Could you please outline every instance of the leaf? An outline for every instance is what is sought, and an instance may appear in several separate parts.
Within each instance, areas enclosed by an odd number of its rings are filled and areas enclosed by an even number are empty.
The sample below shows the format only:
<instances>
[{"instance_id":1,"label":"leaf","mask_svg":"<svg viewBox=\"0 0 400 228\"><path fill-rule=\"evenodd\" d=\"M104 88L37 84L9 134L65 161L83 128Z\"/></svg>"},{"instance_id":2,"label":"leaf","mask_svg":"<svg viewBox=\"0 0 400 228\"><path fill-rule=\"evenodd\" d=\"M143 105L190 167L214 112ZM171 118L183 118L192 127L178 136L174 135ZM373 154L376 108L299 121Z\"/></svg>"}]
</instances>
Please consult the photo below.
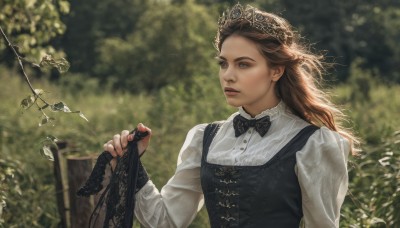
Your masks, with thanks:
<instances>
[{"instance_id":1,"label":"leaf","mask_svg":"<svg viewBox=\"0 0 400 228\"><path fill-rule=\"evenodd\" d=\"M36 99L35 98L33 95L31 95L29 96L21 101L21 102L20 106L25 109L27 109L31 107L34 103Z\"/></svg>"},{"instance_id":2,"label":"leaf","mask_svg":"<svg viewBox=\"0 0 400 228\"><path fill-rule=\"evenodd\" d=\"M12 178L14 178L14 169L12 169L8 167L6 168L4 173Z\"/></svg>"},{"instance_id":3,"label":"leaf","mask_svg":"<svg viewBox=\"0 0 400 228\"><path fill-rule=\"evenodd\" d=\"M47 123L48 123L48 117L47 116L43 116L40 123L39 122L39 126L41 126Z\"/></svg>"},{"instance_id":4,"label":"leaf","mask_svg":"<svg viewBox=\"0 0 400 228\"><path fill-rule=\"evenodd\" d=\"M82 118L88 122L90 121L84 116L84 114L80 111L75 111L71 113L76 113Z\"/></svg>"},{"instance_id":5,"label":"leaf","mask_svg":"<svg viewBox=\"0 0 400 228\"><path fill-rule=\"evenodd\" d=\"M59 60L58 60L57 64L57 68L60 73L64 73L68 71L70 67L70 64L66 59L62 58Z\"/></svg>"},{"instance_id":6,"label":"leaf","mask_svg":"<svg viewBox=\"0 0 400 228\"><path fill-rule=\"evenodd\" d=\"M384 166L390 165L390 159L392 158L388 157L383 157L385 158L382 158L378 160L381 165Z\"/></svg>"},{"instance_id":7,"label":"leaf","mask_svg":"<svg viewBox=\"0 0 400 228\"><path fill-rule=\"evenodd\" d=\"M33 8L36 2L36 0L25 0L25 2L26 6L24 6L28 9L29 8Z\"/></svg>"},{"instance_id":8,"label":"leaf","mask_svg":"<svg viewBox=\"0 0 400 228\"><path fill-rule=\"evenodd\" d=\"M45 115L43 115L41 120L39 124L39 127L44 125L48 123L50 123L55 120L55 118L49 117Z\"/></svg>"},{"instance_id":9,"label":"leaf","mask_svg":"<svg viewBox=\"0 0 400 228\"><path fill-rule=\"evenodd\" d=\"M371 225L381 224L385 224L386 226L386 224L385 220L381 219L382 218L373 217L370 222Z\"/></svg>"},{"instance_id":10,"label":"leaf","mask_svg":"<svg viewBox=\"0 0 400 228\"><path fill-rule=\"evenodd\" d=\"M52 105L50 105L52 111L57 112L61 111L62 112L69 112L70 114L71 110L69 108L66 104L62 102L57 102L59 103L56 103Z\"/></svg>"},{"instance_id":11,"label":"leaf","mask_svg":"<svg viewBox=\"0 0 400 228\"><path fill-rule=\"evenodd\" d=\"M39 65L41 67L55 67L60 73L64 73L67 72L70 67L70 64L65 58L55 59L50 55L45 55L42 59Z\"/></svg>"},{"instance_id":12,"label":"leaf","mask_svg":"<svg viewBox=\"0 0 400 228\"><path fill-rule=\"evenodd\" d=\"M41 141L42 144L42 148L40 150L40 154L48 159L52 161L54 161L53 152L52 154L51 148L57 148L57 146L56 142L60 140L56 137L51 135L48 135L45 139Z\"/></svg>"},{"instance_id":13,"label":"leaf","mask_svg":"<svg viewBox=\"0 0 400 228\"><path fill-rule=\"evenodd\" d=\"M36 89L34 90L36 94L40 96L41 95L45 93L44 90L40 89Z\"/></svg>"},{"instance_id":14,"label":"leaf","mask_svg":"<svg viewBox=\"0 0 400 228\"><path fill-rule=\"evenodd\" d=\"M68 1L60 1L59 4L60 12L64 14L68 14L70 10L70 5Z\"/></svg>"},{"instance_id":15,"label":"leaf","mask_svg":"<svg viewBox=\"0 0 400 228\"><path fill-rule=\"evenodd\" d=\"M87 121L89 121L88 120L81 111L71 111L67 105L63 102L59 102L52 105L50 105L52 111L56 112L60 112L71 113L76 113L82 118Z\"/></svg>"},{"instance_id":16,"label":"leaf","mask_svg":"<svg viewBox=\"0 0 400 228\"><path fill-rule=\"evenodd\" d=\"M49 160L54 161L54 157L50 148L50 145L44 145L40 150L41 155L43 156Z\"/></svg>"},{"instance_id":17,"label":"leaf","mask_svg":"<svg viewBox=\"0 0 400 228\"><path fill-rule=\"evenodd\" d=\"M88 120L81 111L80 113L79 111L79 116L84 119L88 122Z\"/></svg>"}]
</instances>

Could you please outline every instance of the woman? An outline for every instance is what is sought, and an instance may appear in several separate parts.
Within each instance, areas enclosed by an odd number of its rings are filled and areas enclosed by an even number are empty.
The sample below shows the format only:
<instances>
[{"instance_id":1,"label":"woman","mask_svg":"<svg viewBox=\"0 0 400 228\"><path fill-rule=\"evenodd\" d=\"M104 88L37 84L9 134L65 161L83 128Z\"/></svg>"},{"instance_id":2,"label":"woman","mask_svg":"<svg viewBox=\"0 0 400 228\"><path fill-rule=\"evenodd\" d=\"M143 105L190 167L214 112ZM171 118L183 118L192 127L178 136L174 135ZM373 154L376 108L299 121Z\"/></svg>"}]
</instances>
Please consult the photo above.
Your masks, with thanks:
<instances>
[{"instance_id":1,"label":"woman","mask_svg":"<svg viewBox=\"0 0 400 228\"><path fill-rule=\"evenodd\" d=\"M177 170L175 174L159 192L143 170L140 175L137 192L135 213L140 222L146 227L187 227L191 222L205 201L212 227L298 227L302 218L306 227L338 227L341 207L348 187L347 162L348 153L353 149L354 137L334 121L342 117L342 113L331 104L322 91L317 88L314 78L321 75L323 69L320 57L308 52L298 41L290 26L284 19L249 6L244 7L238 4L220 18L218 32L215 44L218 50L218 59L220 67L219 78L228 104L238 108L238 112L231 115L228 119L210 124L200 124L190 130L179 154ZM105 149L115 157L122 156L129 141L133 140L133 135L125 130L103 145ZM138 143L139 153L143 153L149 144L151 129L139 123L138 130L142 132L147 130L150 134Z\"/></svg>"}]
</instances>

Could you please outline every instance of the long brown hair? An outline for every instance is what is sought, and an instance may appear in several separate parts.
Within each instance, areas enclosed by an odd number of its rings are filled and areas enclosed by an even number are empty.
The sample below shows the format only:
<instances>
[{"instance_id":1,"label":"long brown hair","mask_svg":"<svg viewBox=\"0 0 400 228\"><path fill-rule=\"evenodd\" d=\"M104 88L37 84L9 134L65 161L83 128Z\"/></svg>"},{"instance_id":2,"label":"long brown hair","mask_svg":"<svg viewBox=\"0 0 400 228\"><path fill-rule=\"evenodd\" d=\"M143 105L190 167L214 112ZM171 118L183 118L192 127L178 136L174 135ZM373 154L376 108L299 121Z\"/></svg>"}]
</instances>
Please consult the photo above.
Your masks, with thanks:
<instances>
[{"instance_id":1,"label":"long brown hair","mask_svg":"<svg viewBox=\"0 0 400 228\"><path fill-rule=\"evenodd\" d=\"M325 126L330 129L337 132L350 141L353 154L359 142L350 129L343 127L341 123L346 119L342 111L330 101L329 97L325 92L320 89L320 82L326 66L323 61L323 55L313 54L308 47L300 42L300 36L294 32L290 24L284 19L274 14L269 13L257 10L257 13L278 24L279 32L284 34L285 39L280 39L276 35L272 35L252 26L251 22L247 20L232 20L219 26L219 30L215 42L216 49L221 52L221 47L226 38L235 34L246 38L256 43L260 51L265 58L270 66L285 66L285 70L282 76L278 81L276 85L276 93L291 110L296 115L310 123L319 126Z\"/></svg>"}]
</instances>

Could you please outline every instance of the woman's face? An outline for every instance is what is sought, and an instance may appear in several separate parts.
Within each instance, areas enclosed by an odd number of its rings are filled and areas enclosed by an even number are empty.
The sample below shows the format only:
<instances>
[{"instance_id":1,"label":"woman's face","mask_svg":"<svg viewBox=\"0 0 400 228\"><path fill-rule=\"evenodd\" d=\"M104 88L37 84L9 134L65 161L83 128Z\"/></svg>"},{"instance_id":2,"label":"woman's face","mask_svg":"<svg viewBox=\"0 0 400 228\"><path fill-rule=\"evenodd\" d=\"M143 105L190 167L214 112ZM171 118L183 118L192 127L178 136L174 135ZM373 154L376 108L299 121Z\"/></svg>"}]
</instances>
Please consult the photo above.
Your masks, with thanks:
<instances>
[{"instance_id":1,"label":"woman's face","mask_svg":"<svg viewBox=\"0 0 400 228\"><path fill-rule=\"evenodd\" d=\"M276 82L283 73L283 67L270 67L254 42L248 39L238 35L231 35L222 43L219 59L220 69L219 74L220 82L228 104L237 107L242 106L250 115L254 116L269 108L276 106L280 102L275 93L275 86Z\"/></svg>"}]
</instances>

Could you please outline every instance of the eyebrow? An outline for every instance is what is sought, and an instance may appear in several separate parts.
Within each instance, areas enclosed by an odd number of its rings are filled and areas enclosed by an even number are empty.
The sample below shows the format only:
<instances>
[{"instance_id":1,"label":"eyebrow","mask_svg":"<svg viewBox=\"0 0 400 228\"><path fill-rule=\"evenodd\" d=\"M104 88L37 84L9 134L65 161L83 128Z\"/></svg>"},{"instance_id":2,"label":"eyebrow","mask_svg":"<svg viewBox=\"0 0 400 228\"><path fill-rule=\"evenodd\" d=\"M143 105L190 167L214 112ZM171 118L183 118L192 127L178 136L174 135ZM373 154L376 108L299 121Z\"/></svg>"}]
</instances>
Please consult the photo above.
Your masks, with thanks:
<instances>
[{"instance_id":1,"label":"eyebrow","mask_svg":"<svg viewBox=\"0 0 400 228\"><path fill-rule=\"evenodd\" d=\"M255 60L251 58L246 56L241 56L243 57L239 57L235 59L234 58L234 62L237 62L243 60L249 60L255 62L256 62ZM222 56L217 56L216 59L221 60L226 60L226 58Z\"/></svg>"}]
</instances>

